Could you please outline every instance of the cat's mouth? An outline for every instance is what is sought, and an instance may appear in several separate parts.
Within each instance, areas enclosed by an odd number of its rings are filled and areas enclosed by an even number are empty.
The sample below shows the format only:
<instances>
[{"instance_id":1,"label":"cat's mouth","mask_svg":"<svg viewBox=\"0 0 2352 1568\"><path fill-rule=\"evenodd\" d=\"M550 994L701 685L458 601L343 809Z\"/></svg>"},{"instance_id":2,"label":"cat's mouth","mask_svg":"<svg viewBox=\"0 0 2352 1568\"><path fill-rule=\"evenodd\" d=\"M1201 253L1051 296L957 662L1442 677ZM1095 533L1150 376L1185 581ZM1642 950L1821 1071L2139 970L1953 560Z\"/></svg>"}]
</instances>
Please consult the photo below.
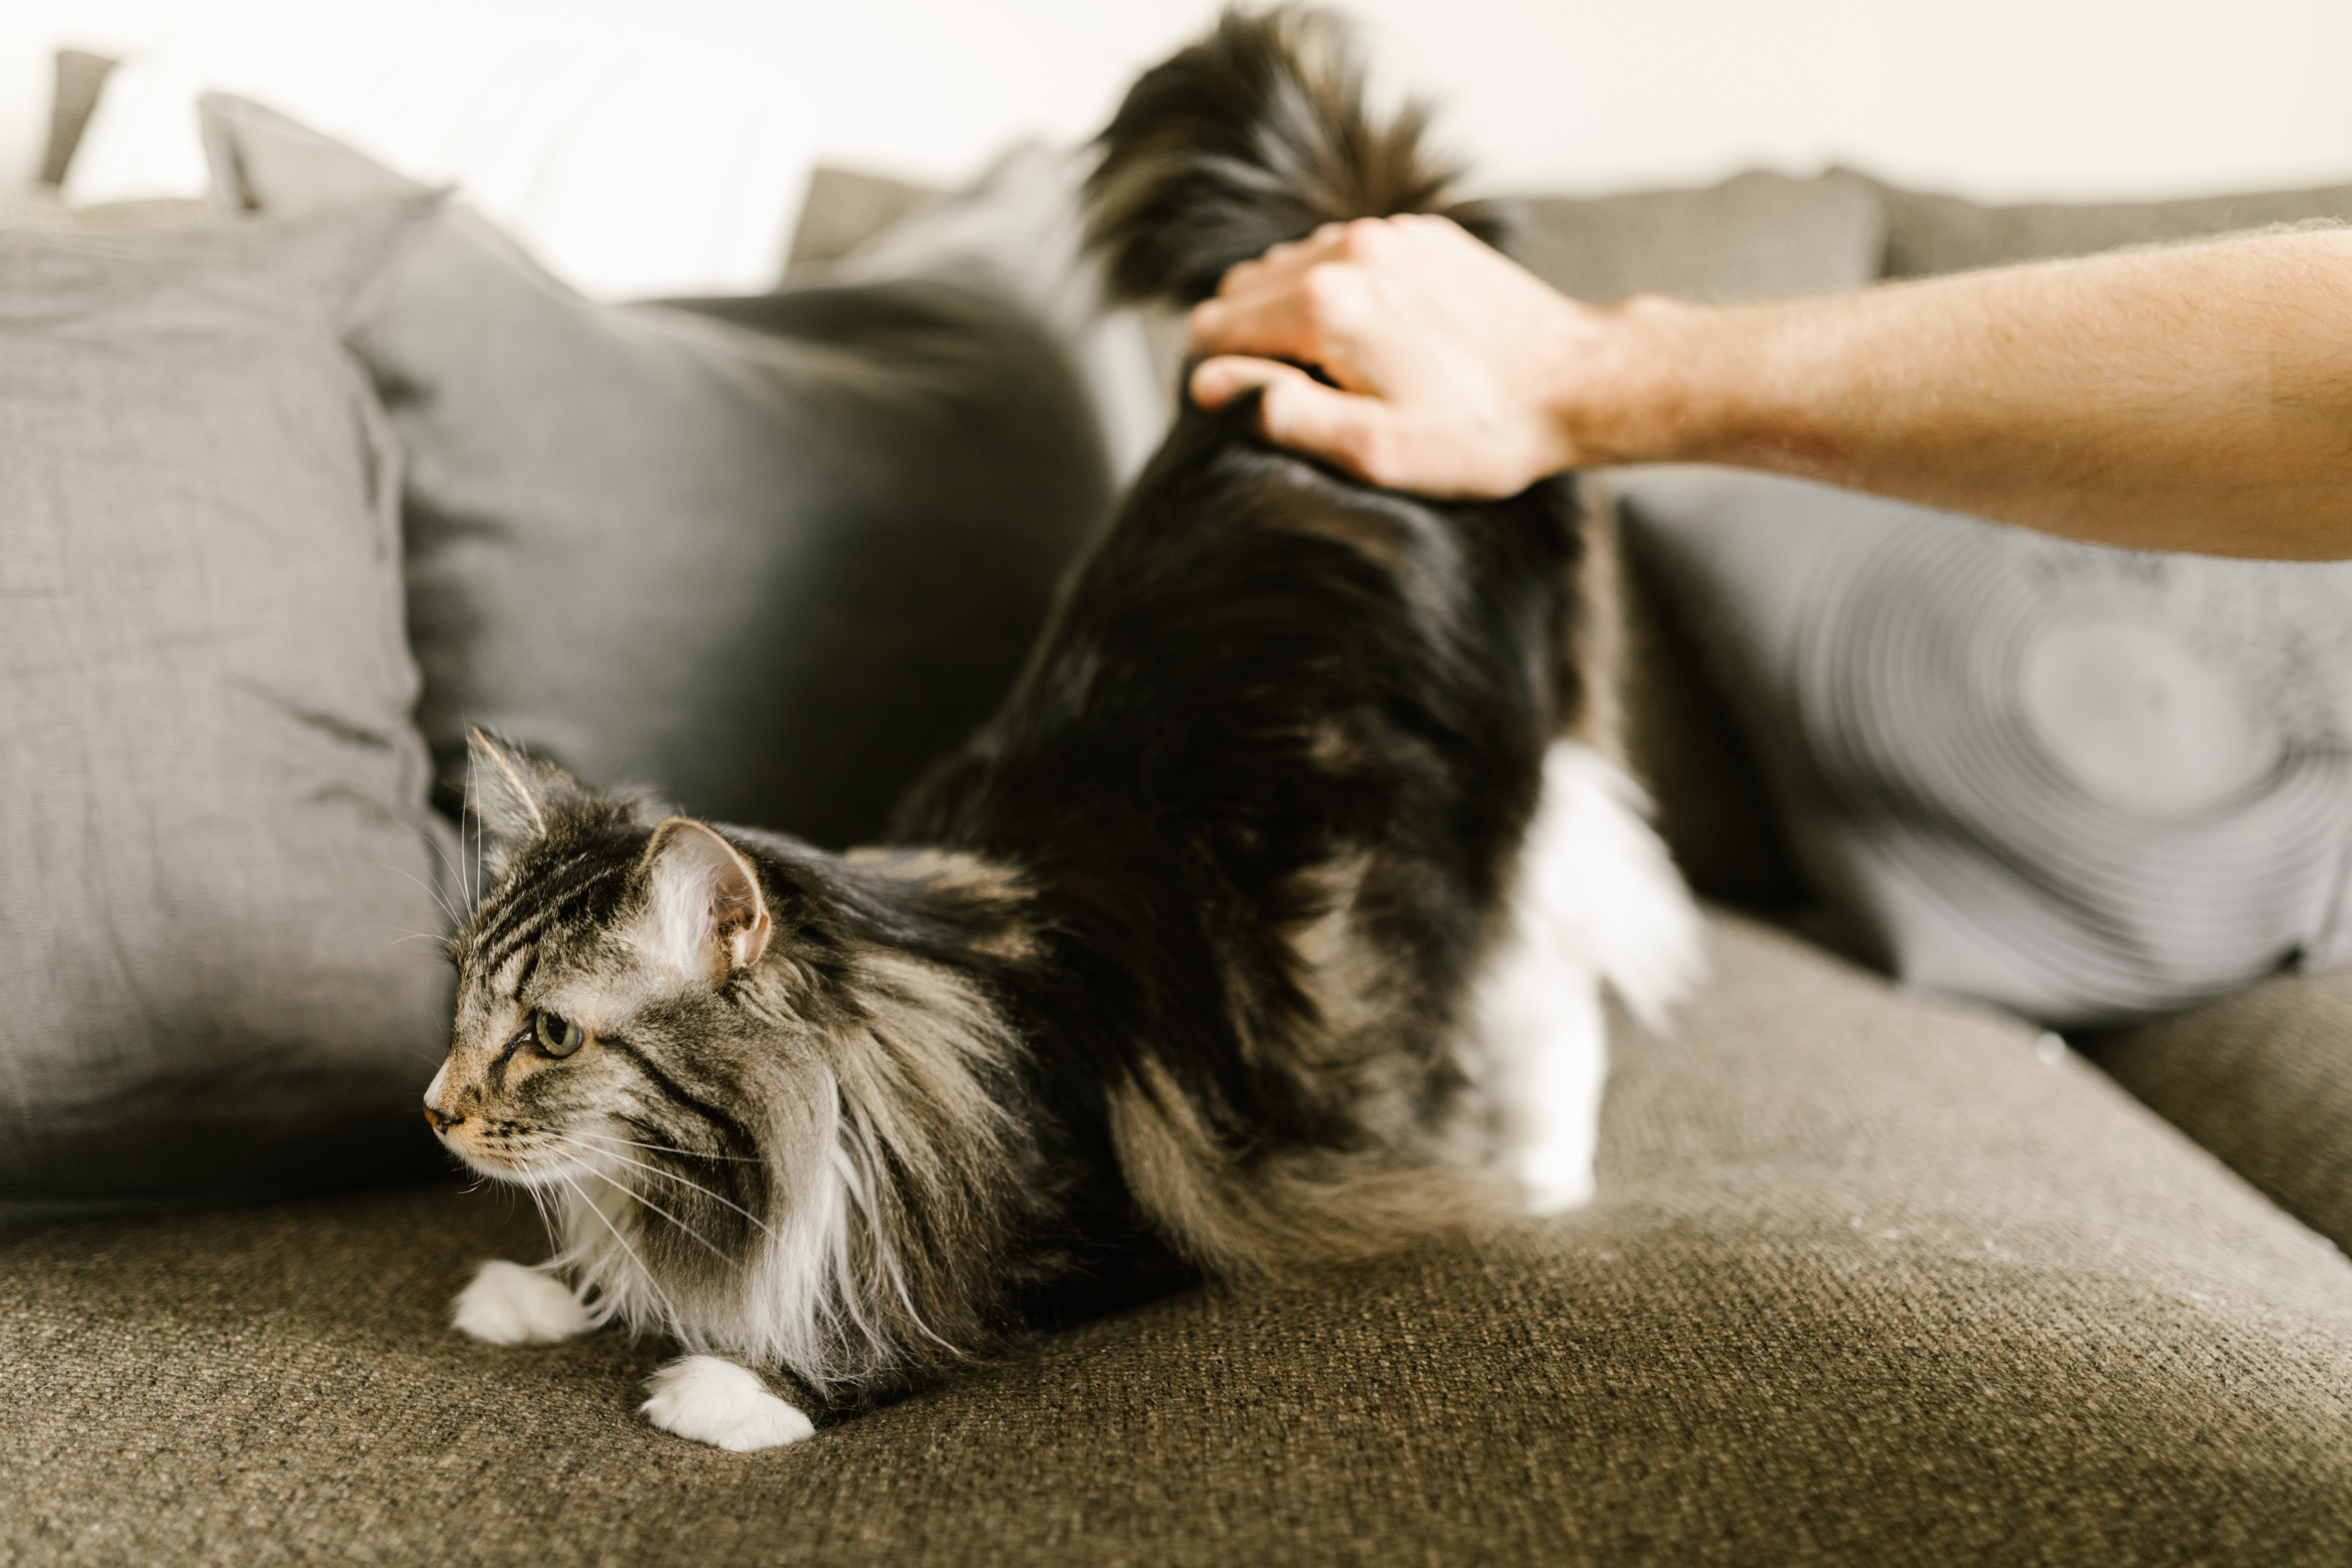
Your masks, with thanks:
<instances>
[{"instance_id":1,"label":"cat's mouth","mask_svg":"<svg viewBox=\"0 0 2352 1568\"><path fill-rule=\"evenodd\" d=\"M450 1067L446 1062L425 1091L422 1112L440 1142L477 1173L492 1178L531 1184L560 1178L566 1167L579 1163L582 1149L570 1146L576 1142L535 1121L486 1114L480 1108L480 1093L461 1093L452 1085Z\"/></svg>"},{"instance_id":2,"label":"cat's mouth","mask_svg":"<svg viewBox=\"0 0 2352 1568\"><path fill-rule=\"evenodd\" d=\"M499 1180L532 1184L557 1181L582 1163L581 1152L564 1147L562 1140L532 1124L468 1116L444 1122L428 1107L427 1115L441 1143L478 1173Z\"/></svg>"}]
</instances>

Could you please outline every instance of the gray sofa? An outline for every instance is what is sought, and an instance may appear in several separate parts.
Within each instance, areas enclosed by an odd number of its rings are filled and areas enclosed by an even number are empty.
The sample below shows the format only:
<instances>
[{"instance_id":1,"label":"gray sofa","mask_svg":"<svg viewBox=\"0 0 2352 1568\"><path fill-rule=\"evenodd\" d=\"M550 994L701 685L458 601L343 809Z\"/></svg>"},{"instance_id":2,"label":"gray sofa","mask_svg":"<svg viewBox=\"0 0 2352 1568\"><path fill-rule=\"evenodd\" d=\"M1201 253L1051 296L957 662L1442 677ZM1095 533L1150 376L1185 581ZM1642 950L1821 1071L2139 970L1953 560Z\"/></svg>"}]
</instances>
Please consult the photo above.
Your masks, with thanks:
<instances>
[{"instance_id":1,"label":"gray sofa","mask_svg":"<svg viewBox=\"0 0 2352 1568\"><path fill-rule=\"evenodd\" d=\"M0 1562L24 1564L348 1561L644 1563L2325 1563L2352 1556L2352 971L2278 978L2179 1016L2068 1043L1993 1010L1906 992L1794 935L1808 900L1737 731L1636 556L1629 587L1632 741L1679 858L1711 906L1712 980L1664 1037L1617 1019L1597 1203L1585 1211L1255 1291L1202 1289L1039 1341L1013 1358L782 1450L740 1457L667 1438L633 1413L662 1346L608 1332L553 1349L492 1351L449 1330L446 1304L479 1258L544 1256L545 1239L520 1197L434 1182L197 1213L59 1219L0 1230ZM1837 174L1811 181L1756 174L1708 192L1528 204L1530 262L1588 298L1652 288L1716 297L1801 292L2283 217L2352 213L2352 191L2150 207L1989 209ZM821 176L795 261L814 268L925 196L883 182Z\"/></svg>"}]
</instances>

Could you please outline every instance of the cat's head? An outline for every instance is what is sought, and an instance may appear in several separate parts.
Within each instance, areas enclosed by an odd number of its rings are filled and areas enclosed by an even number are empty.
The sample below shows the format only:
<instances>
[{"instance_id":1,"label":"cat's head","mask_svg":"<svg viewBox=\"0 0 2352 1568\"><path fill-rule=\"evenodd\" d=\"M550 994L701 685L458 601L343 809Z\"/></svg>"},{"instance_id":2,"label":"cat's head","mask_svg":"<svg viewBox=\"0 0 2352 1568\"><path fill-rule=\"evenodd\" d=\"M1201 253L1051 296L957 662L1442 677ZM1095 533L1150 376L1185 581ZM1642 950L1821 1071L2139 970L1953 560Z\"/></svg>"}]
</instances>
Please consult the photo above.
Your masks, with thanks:
<instances>
[{"instance_id":1,"label":"cat's head","mask_svg":"<svg viewBox=\"0 0 2352 1568\"><path fill-rule=\"evenodd\" d=\"M449 1055L425 1093L425 1111L445 1143L481 1173L522 1184L548 1202L565 1264L592 1299L593 1310L788 1366L817 1385L943 1356L981 1335L985 1266L1031 1173L1018 1163L998 1092L1017 1042L983 994L952 968L904 945L965 945L1003 957L1019 949L1018 889L1004 873L962 858L915 850L853 862L775 836L721 829L671 814L642 795L596 791L547 763L477 733L468 804L484 834L488 886L452 943L460 982Z\"/></svg>"},{"instance_id":2,"label":"cat's head","mask_svg":"<svg viewBox=\"0 0 2352 1568\"><path fill-rule=\"evenodd\" d=\"M715 827L666 812L643 795L597 792L554 766L478 732L473 742L470 805L482 831L488 887L451 944L460 974L450 1053L425 1096L425 1113L444 1142L478 1173L536 1185L586 1180L668 1150L720 1166L755 1157L754 1138L735 1104L744 1089L731 1058L760 1021L742 1017L747 1000L737 982L767 953L775 926L759 864ZM724 1173L710 1185L740 1186Z\"/></svg>"}]
</instances>

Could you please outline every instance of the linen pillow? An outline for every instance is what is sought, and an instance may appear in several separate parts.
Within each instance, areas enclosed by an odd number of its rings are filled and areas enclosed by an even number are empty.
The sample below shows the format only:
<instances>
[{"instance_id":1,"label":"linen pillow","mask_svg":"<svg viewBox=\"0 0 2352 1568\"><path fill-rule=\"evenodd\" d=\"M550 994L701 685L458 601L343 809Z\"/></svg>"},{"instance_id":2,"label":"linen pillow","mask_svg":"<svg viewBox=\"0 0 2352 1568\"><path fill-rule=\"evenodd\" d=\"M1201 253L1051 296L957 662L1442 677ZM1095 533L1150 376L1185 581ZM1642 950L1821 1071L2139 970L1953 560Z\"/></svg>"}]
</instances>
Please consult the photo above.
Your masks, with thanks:
<instances>
[{"instance_id":1,"label":"linen pillow","mask_svg":"<svg viewBox=\"0 0 2352 1568\"><path fill-rule=\"evenodd\" d=\"M1654 469L1620 476L1630 521L1704 644L1713 676L1747 727L1801 864L1838 915L1843 943L1910 983L1994 1002L2059 1026L2112 1023L2177 1008L2296 963L2317 968L2352 955L2352 564L2288 565L2105 550L1792 480L1711 469Z\"/></svg>"},{"instance_id":2,"label":"linen pillow","mask_svg":"<svg viewBox=\"0 0 2352 1568\"><path fill-rule=\"evenodd\" d=\"M420 716L451 803L462 786L467 728L487 725L603 784L647 784L687 810L842 845L879 832L902 788L988 716L1024 658L1061 573L1108 500L1099 441L1082 394L1054 341L1018 304L936 279L667 305L596 306L549 277L474 213L456 206L419 227L390 266L352 342L376 376L408 458L405 500L410 637L425 679ZM215 95L204 110L219 185L273 213L314 211L410 185L392 171L257 105Z\"/></svg>"},{"instance_id":3,"label":"linen pillow","mask_svg":"<svg viewBox=\"0 0 2352 1568\"><path fill-rule=\"evenodd\" d=\"M429 761L410 717L417 679L402 635L394 442L362 374L337 341L345 310L415 211L413 204L254 226L0 232L0 679L7 712L0 769L0 1218L89 1204L213 1200L436 1168L415 1100L445 1037L450 1000L436 882L455 844L425 804Z\"/></svg>"}]
</instances>

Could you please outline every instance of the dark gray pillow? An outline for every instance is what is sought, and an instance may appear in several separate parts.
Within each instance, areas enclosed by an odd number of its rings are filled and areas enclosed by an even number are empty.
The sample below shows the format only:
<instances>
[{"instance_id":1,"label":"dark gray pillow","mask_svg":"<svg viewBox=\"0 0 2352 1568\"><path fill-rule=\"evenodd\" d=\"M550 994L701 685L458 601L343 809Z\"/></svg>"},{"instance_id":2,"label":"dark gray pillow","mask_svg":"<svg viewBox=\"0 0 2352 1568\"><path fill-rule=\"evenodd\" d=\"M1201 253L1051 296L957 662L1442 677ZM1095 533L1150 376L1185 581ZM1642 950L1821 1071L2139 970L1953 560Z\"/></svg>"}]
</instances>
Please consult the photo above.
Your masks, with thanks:
<instances>
[{"instance_id":1,"label":"dark gray pillow","mask_svg":"<svg viewBox=\"0 0 2352 1568\"><path fill-rule=\"evenodd\" d=\"M924 279L733 300L615 307L591 304L545 274L476 216L457 207L416 231L352 340L376 376L409 458L405 499L411 638L426 681L419 719L453 792L461 781L467 727L489 726L604 784L649 784L688 810L841 844L878 832L901 788L987 716L1024 658L1063 569L1108 504L1108 483L1093 417L1061 352L1020 308L967 287ZM217 185L268 212L317 211L409 184L368 159L256 105L214 96L204 106Z\"/></svg>"},{"instance_id":2,"label":"dark gray pillow","mask_svg":"<svg viewBox=\"0 0 2352 1568\"><path fill-rule=\"evenodd\" d=\"M0 1218L73 1205L217 1199L438 1167L415 1104L446 1036L450 995L436 887L455 843L425 803L430 764L411 718L417 679L403 637L393 440L362 373L340 343L346 307L416 210L404 203L295 221L122 231L0 233Z\"/></svg>"},{"instance_id":3,"label":"dark gray pillow","mask_svg":"<svg viewBox=\"0 0 2352 1568\"><path fill-rule=\"evenodd\" d=\"M2230 990L2289 963L2320 967L2352 955L2352 564L2286 565L2105 550L1806 483L1726 470L1656 469L1620 475L1628 517L1749 734L1803 869L1841 918L1843 942L1910 983L1994 1002L2060 1026L2153 1015Z\"/></svg>"}]
</instances>

